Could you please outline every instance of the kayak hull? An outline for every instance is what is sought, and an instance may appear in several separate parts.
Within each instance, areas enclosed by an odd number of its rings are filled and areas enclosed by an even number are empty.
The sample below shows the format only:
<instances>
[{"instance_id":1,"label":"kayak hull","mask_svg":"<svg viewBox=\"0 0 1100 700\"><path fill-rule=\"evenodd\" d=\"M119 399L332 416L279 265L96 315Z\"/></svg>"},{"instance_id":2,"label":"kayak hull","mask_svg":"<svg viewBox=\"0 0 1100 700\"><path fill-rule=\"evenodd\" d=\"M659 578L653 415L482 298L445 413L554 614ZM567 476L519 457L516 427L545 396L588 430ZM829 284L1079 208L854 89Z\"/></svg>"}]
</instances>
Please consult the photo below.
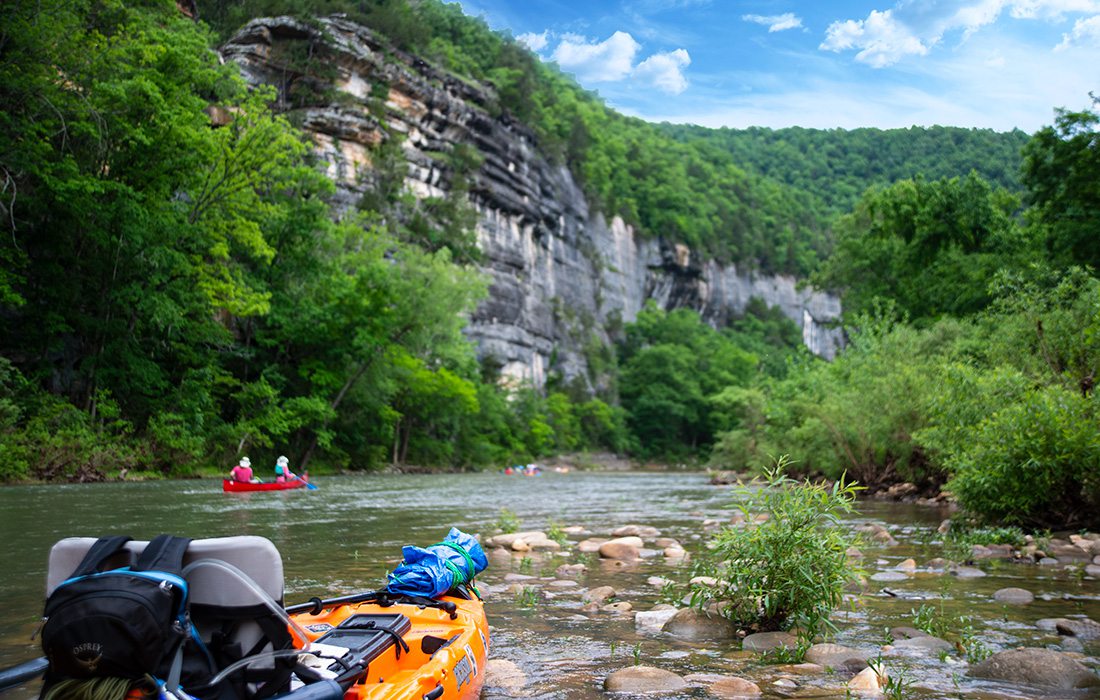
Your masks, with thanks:
<instances>
[{"instance_id":1,"label":"kayak hull","mask_svg":"<svg viewBox=\"0 0 1100 700\"><path fill-rule=\"evenodd\" d=\"M401 636L409 648L398 655L396 644L371 661L364 678L350 687L344 694L344 700L420 699L425 696L447 700L475 700L479 698L484 679L489 649L489 629L482 602L445 596L441 600L455 603L455 620L444 610L410 604L395 603L384 607L376 603L349 604L325 609L316 615L304 613L292 617L313 641L354 615L391 615L398 613L407 616L412 626Z\"/></svg>"},{"instance_id":2,"label":"kayak hull","mask_svg":"<svg viewBox=\"0 0 1100 700\"><path fill-rule=\"evenodd\" d=\"M283 482L272 482L258 483L240 482L228 479L223 479L223 491L232 493L247 492L279 491L306 488L308 480L308 475L303 475L302 478Z\"/></svg>"}]
</instances>

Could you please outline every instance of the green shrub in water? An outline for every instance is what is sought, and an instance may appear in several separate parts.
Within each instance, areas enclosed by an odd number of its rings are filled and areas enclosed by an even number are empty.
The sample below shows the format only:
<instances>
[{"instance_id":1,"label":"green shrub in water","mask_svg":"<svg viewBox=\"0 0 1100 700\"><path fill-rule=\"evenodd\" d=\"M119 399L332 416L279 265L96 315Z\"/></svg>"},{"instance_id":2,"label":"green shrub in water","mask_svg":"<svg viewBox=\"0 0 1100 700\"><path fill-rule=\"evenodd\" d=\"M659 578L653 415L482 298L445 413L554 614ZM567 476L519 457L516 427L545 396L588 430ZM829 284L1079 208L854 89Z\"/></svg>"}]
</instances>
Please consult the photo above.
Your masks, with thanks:
<instances>
[{"instance_id":1,"label":"green shrub in water","mask_svg":"<svg viewBox=\"0 0 1100 700\"><path fill-rule=\"evenodd\" d=\"M518 532L520 527L520 522L518 516L512 511L506 508L502 508L495 524L497 529L506 534L510 534Z\"/></svg>"},{"instance_id":2,"label":"green shrub in water","mask_svg":"<svg viewBox=\"0 0 1100 700\"><path fill-rule=\"evenodd\" d=\"M858 486L842 478L831 485L793 480L784 475L790 460L784 455L766 473L762 489L740 486L737 491L745 521L752 524L757 514L768 513L767 521L742 527L728 526L716 534L710 543L713 556L697 568L697 573L717 577L718 586L696 589L691 598L694 605L706 609L715 600L721 613L741 628L764 631L784 629L796 625L809 637L830 626L829 615L841 604L845 585L860 573L848 560L846 550L854 544L854 537L838 525L841 516L852 512Z\"/></svg>"}]
</instances>

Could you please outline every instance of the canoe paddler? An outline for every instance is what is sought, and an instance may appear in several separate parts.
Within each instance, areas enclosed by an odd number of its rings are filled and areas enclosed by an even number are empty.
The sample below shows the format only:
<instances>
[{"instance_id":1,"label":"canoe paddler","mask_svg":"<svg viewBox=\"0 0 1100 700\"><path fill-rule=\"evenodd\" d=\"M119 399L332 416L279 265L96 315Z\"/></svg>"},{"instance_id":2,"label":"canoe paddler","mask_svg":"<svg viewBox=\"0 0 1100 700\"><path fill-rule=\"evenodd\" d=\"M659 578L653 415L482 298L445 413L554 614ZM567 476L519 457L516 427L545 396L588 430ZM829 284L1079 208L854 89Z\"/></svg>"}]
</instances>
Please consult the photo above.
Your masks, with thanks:
<instances>
[{"instance_id":1,"label":"canoe paddler","mask_svg":"<svg viewBox=\"0 0 1100 700\"><path fill-rule=\"evenodd\" d=\"M238 464L230 471L230 478L235 481L245 483L259 483L259 479L254 477L253 471L251 467L249 458L246 456L241 458Z\"/></svg>"},{"instance_id":2,"label":"canoe paddler","mask_svg":"<svg viewBox=\"0 0 1100 700\"><path fill-rule=\"evenodd\" d=\"M294 480L299 478L289 469L289 459L285 456L281 456L277 459L275 468L276 482L281 483L287 481Z\"/></svg>"}]
</instances>

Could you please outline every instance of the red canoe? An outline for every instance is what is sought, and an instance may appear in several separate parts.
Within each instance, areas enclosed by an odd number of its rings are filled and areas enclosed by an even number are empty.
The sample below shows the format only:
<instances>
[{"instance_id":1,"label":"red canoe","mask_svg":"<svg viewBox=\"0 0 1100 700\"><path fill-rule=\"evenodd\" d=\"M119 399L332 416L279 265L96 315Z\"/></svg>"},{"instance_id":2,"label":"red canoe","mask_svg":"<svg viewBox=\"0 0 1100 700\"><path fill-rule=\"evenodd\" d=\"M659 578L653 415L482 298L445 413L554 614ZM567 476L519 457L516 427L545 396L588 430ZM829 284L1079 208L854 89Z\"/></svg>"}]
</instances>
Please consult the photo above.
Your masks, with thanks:
<instances>
[{"instance_id":1,"label":"red canoe","mask_svg":"<svg viewBox=\"0 0 1100 700\"><path fill-rule=\"evenodd\" d=\"M303 488L307 486L308 478L308 474L304 474L300 478L283 482L272 482L260 483L238 482L233 480L223 479L223 492L230 492L276 491Z\"/></svg>"}]
</instances>

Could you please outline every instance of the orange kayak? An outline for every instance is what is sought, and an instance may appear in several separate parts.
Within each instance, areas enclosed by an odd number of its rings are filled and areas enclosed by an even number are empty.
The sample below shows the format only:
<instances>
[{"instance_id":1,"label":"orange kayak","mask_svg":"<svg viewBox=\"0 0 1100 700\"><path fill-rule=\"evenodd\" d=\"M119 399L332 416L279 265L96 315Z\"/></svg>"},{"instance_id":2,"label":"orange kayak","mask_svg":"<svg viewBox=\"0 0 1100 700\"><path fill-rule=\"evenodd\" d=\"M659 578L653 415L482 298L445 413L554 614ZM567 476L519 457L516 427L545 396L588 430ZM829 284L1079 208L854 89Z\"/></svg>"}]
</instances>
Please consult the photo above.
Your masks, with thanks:
<instances>
[{"instance_id":1,"label":"orange kayak","mask_svg":"<svg viewBox=\"0 0 1100 700\"><path fill-rule=\"evenodd\" d=\"M282 482L268 482L262 483L240 482L228 479L223 479L223 492L230 492L276 491L303 488L307 486L308 480L308 474L303 474L301 478Z\"/></svg>"},{"instance_id":2,"label":"orange kayak","mask_svg":"<svg viewBox=\"0 0 1100 700\"><path fill-rule=\"evenodd\" d=\"M293 615L292 619L308 634L312 648L320 657L317 668L330 669L328 673L347 673L358 678L345 692L343 700L409 699L414 700L477 700L483 685L489 644L488 625L481 600L445 596L433 601L441 607L425 606L396 595L392 600L340 605ZM342 650L349 650L345 660L356 658L351 670L328 662Z\"/></svg>"}]
</instances>

